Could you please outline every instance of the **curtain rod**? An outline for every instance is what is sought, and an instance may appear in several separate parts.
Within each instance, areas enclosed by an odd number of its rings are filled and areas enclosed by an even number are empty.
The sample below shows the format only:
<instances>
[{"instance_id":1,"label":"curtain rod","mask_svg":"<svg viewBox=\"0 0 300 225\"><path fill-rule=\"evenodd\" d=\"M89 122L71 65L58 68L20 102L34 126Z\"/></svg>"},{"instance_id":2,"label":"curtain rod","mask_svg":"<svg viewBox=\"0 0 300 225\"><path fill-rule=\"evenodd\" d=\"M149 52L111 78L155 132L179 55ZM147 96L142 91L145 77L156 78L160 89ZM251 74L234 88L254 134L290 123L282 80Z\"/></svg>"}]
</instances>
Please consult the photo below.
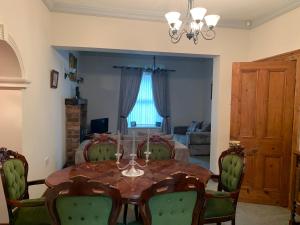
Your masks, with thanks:
<instances>
[{"instance_id":1,"label":"curtain rod","mask_svg":"<svg viewBox=\"0 0 300 225\"><path fill-rule=\"evenodd\" d=\"M176 70L166 69L162 69L158 68L154 69L150 68L139 67L123 66L113 66L113 68L118 69L125 69L123 68L128 69L143 69L145 71L153 71L151 72L158 70L172 72L176 72Z\"/></svg>"}]
</instances>

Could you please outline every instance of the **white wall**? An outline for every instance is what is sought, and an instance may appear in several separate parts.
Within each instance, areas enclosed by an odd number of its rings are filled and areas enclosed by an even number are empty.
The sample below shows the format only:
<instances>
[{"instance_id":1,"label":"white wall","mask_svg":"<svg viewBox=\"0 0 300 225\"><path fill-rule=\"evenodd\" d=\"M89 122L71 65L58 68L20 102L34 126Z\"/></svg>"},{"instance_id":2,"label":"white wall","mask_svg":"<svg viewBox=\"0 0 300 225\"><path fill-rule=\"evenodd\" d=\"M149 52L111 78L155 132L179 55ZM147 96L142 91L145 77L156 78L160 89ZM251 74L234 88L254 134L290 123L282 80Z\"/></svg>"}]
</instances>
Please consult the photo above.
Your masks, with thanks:
<instances>
[{"instance_id":1,"label":"white wall","mask_svg":"<svg viewBox=\"0 0 300 225\"><path fill-rule=\"evenodd\" d=\"M22 108L21 122L21 126L22 133L12 134L12 138L21 136L21 151L26 157L29 163L29 180L33 179L44 178L54 170L61 167L63 163L65 142L64 137L64 97L72 95L72 84L63 78L64 66L66 62L66 58L50 46L50 40L49 36L51 20L50 12L48 10L40 0L23 1L17 0L1 0L0 13L0 24L4 23L5 29L13 39L19 50L24 64L25 72L25 76L32 82L26 90L19 91L20 95L19 109ZM0 223L7 223L8 218L6 212L5 201L3 197L3 191L1 191L0 198ZM60 72L58 87L57 89L50 89L50 70L54 69ZM11 112L15 111L13 106L9 108L1 108L1 111ZM4 92L0 92L1 96L1 102L5 100ZM44 161L45 157L49 157L49 162L47 166ZM36 190L36 194L41 191Z\"/></svg>"},{"instance_id":2,"label":"white wall","mask_svg":"<svg viewBox=\"0 0 300 225\"><path fill-rule=\"evenodd\" d=\"M250 31L249 53L249 60L255 60L264 58L296 50L300 49L300 30L299 26L300 16L300 7L294 10L289 12L266 23Z\"/></svg>"},{"instance_id":3,"label":"white wall","mask_svg":"<svg viewBox=\"0 0 300 225\"><path fill-rule=\"evenodd\" d=\"M170 98L172 126L183 125L188 125L193 120L201 121L204 120L211 121L211 89L213 61L211 59L191 58L158 56L155 62L160 66L176 70L176 72L170 72L169 77ZM120 65L151 66L153 62L152 56L141 55L90 53L81 53L79 58L80 64L79 70L85 81L80 85L81 97L88 99L88 120L105 117L109 117L109 131L114 132L117 130L117 122L119 98L120 76L120 69L111 68L115 65Z\"/></svg>"},{"instance_id":4,"label":"white wall","mask_svg":"<svg viewBox=\"0 0 300 225\"><path fill-rule=\"evenodd\" d=\"M206 41L200 40L197 46L183 37L180 43L176 44L170 43L167 24L163 22L143 21L79 15L75 15L59 13L52 13L53 20L51 32L52 36L51 42L54 46L75 48L107 50L149 52L175 53L179 54L198 55L202 54L219 56L215 60L213 83L212 120L211 168L214 172L218 172L217 160L221 152L228 147L229 140L230 122L231 82L232 66L232 62L241 61L247 61L248 57L249 41L249 30L244 30L217 28L217 35L215 39L211 41Z\"/></svg>"}]
</instances>

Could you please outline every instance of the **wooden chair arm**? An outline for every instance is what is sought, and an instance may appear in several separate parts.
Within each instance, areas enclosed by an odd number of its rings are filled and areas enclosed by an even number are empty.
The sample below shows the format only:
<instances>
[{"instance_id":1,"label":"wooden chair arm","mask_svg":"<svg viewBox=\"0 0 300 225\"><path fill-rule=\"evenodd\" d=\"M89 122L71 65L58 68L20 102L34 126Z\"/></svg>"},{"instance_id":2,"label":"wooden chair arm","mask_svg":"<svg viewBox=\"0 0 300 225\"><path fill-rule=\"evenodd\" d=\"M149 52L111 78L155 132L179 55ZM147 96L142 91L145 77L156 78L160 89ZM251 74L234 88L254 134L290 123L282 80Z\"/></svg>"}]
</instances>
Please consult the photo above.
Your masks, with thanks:
<instances>
[{"instance_id":1,"label":"wooden chair arm","mask_svg":"<svg viewBox=\"0 0 300 225\"><path fill-rule=\"evenodd\" d=\"M210 178L212 181L217 182L219 181L219 175L213 174L212 174Z\"/></svg>"},{"instance_id":2,"label":"wooden chair arm","mask_svg":"<svg viewBox=\"0 0 300 225\"><path fill-rule=\"evenodd\" d=\"M33 199L17 200L7 200L8 205L15 207L19 207L17 208L24 207L30 207L43 206L45 205L45 201L44 198L39 198L41 199Z\"/></svg>"},{"instance_id":3,"label":"wooden chair arm","mask_svg":"<svg viewBox=\"0 0 300 225\"><path fill-rule=\"evenodd\" d=\"M38 180L30 181L27 183L29 186L34 185L38 185L45 184L45 179L40 179Z\"/></svg>"}]
</instances>

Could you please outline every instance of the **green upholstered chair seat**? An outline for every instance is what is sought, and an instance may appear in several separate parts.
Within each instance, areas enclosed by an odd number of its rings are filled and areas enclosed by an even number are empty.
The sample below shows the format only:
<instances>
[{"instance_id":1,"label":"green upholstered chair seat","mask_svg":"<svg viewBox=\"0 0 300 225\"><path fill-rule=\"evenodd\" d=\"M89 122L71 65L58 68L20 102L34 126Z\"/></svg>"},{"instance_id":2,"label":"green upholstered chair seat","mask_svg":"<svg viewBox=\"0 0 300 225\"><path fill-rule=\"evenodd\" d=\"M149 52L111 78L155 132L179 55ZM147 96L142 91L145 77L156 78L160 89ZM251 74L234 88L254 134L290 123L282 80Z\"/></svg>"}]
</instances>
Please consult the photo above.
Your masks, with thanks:
<instances>
[{"instance_id":1,"label":"green upholstered chair seat","mask_svg":"<svg viewBox=\"0 0 300 225\"><path fill-rule=\"evenodd\" d=\"M169 150L167 145L163 143L150 143L149 146L149 151L151 152L150 159L151 160L167 160L171 158L171 151ZM145 154L144 153L146 150L146 145L144 145L142 149L142 157L145 158Z\"/></svg>"},{"instance_id":2,"label":"green upholstered chair seat","mask_svg":"<svg viewBox=\"0 0 300 225\"><path fill-rule=\"evenodd\" d=\"M170 193L159 195L152 197L149 201L149 206L151 213L152 220L152 224L159 225L164 225L168 224L177 225L188 225L192 224L192 217L197 197L197 193L193 191L187 192L178 192Z\"/></svg>"},{"instance_id":3,"label":"green upholstered chair seat","mask_svg":"<svg viewBox=\"0 0 300 225\"><path fill-rule=\"evenodd\" d=\"M100 196L68 196L66 197L59 197L56 201L57 212L61 222L61 225L80 225L84 224L93 225L107 225L109 217L112 207L112 200L110 197Z\"/></svg>"},{"instance_id":4,"label":"green upholstered chair seat","mask_svg":"<svg viewBox=\"0 0 300 225\"><path fill-rule=\"evenodd\" d=\"M109 143L100 143L91 145L88 151L88 157L89 161L94 162L106 160L115 160L115 155L117 151L117 146L113 144Z\"/></svg>"},{"instance_id":5,"label":"green upholstered chair seat","mask_svg":"<svg viewBox=\"0 0 300 225\"><path fill-rule=\"evenodd\" d=\"M244 166L243 161L239 156L235 155L228 155L226 156L225 156L222 162L221 181L223 185L223 186L227 188L227 191L236 191L236 190L238 187L240 179L243 169Z\"/></svg>"},{"instance_id":6,"label":"green upholstered chair seat","mask_svg":"<svg viewBox=\"0 0 300 225\"><path fill-rule=\"evenodd\" d=\"M26 185L25 170L24 165L22 161L18 159L10 159L3 163L3 170L7 187L8 193L8 198L11 200L16 200L22 197L23 194L25 193Z\"/></svg>"},{"instance_id":7,"label":"green upholstered chair seat","mask_svg":"<svg viewBox=\"0 0 300 225\"><path fill-rule=\"evenodd\" d=\"M51 220L49 216L48 212L45 206L37 206L33 207L24 207L16 209L13 214L13 225L51 225Z\"/></svg>"},{"instance_id":8,"label":"green upholstered chair seat","mask_svg":"<svg viewBox=\"0 0 300 225\"><path fill-rule=\"evenodd\" d=\"M19 201L22 205L24 207L29 207L40 206L44 206L45 204L45 198L38 198L34 199L26 199Z\"/></svg>"},{"instance_id":9,"label":"green upholstered chair seat","mask_svg":"<svg viewBox=\"0 0 300 225\"><path fill-rule=\"evenodd\" d=\"M204 217L207 219L219 217L228 216L233 215L235 211L234 209L234 205L231 198L219 198L222 197L229 197L229 193L223 192L213 191L210 190L206 191L206 192L217 197L215 198L209 198L207 201L206 209Z\"/></svg>"}]
</instances>

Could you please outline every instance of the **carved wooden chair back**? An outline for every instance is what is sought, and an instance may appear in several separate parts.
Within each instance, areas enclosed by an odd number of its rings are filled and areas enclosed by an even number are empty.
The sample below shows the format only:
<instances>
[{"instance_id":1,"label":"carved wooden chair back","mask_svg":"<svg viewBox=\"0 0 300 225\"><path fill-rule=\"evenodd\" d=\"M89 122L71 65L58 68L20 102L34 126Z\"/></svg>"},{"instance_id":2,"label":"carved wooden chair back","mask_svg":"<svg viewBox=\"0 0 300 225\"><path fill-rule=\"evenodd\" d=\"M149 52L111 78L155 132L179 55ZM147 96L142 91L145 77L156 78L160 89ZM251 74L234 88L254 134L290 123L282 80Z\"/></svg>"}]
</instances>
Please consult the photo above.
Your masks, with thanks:
<instances>
[{"instance_id":1,"label":"carved wooden chair back","mask_svg":"<svg viewBox=\"0 0 300 225\"><path fill-rule=\"evenodd\" d=\"M12 216L12 210L14 209L9 202L12 201L27 199L29 198L28 189L27 176L28 178L28 164L25 157L18 153L11 150L7 150L7 148L0 148L0 168L1 178L5 195L6 200L10 216Z\"/></svg>"},{"instance_id":2,"label":"carved wooden chair back","mask_svg":"<svg viewBox=\"0 0 300 225\"><path fill-rule=\"evenodd\" d=\"M177 225L187 224L196 225L203 224L203 215L205 207L205 185L194 177L190 177L183 173L177 173L153 185L142 193L139 208L144 224L145 225L149 225L153 224L160 225L168 224Z\"/></svg>"},{"instance_id":3,"label":"carved wooden chair back","mask_svg":"<svg viewBox=\"0 0 300 225\"><path fill-rule=\"evenodd\" d=\"M91 140L89 144L87 144L83 152L85 160L88 162L94 162L106 160L114 160L116 159L117 147L118 145L117 140L105 134L101 134L101 135ZM123 145L121 144L120 143L120 147L121 159L124 153Z\"/></svg>"},{"instance_id":4,"label":"carved wooden chair back","mask_svg":"<svg viewBox=\"0 0 300 225\"><path fill-rule=\"evenodd\" d=\"M154 135L149 138L149 150L151 153L149 157L152 160L159 160L174 159L175 157L175 146L171 142L166 139L162 138L163 137L156 135ZM146 138L143 142L138 145L137 152L137 157L140 158L145 158L145 152L147 148L147 140Z\"/></svg>"},{"instance_id":5,"label":"carved wooden chair back","mask_svg":"<svg viewBox=\"0 0 300 225\"><path fill-rule=\"evenodd\" d=\"M89 178L81 176L78 176L73 178L69 181L58 185L51 188L46 191L46 204L52 219L55 225L68 225L91 224L89 225L98 224L116 225L119 213L120 213L122 202L120 191L111 186L103 184L97 181L89 180Z\"/></svg>"},{"instance_id":6,"label":"carved wooden chair back","mask_svg":"<svg viewBox=\"0 0 300 225\"><path fill-rule=\"evenodd\" d=\"M244 148L240 146L233 146L228 149L221 154L218 161L219 170L218 185L218 191L235 192L237 193L236 200L237 202L239 192L241 187L244 175L245 169L245 157Z\"/></svg>"}]
</instances>

